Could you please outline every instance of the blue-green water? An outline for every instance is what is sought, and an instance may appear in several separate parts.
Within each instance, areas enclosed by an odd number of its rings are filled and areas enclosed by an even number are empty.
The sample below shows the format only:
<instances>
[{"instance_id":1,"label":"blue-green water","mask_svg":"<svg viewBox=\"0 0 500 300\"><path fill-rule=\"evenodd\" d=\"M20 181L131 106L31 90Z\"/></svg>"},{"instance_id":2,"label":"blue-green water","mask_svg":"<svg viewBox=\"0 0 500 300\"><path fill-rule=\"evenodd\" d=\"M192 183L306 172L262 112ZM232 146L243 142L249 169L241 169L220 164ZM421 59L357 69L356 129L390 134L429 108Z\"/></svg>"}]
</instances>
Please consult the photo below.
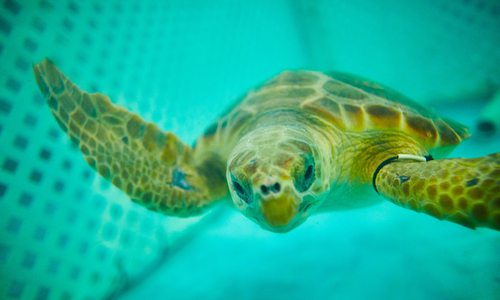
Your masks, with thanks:
<instances>
[{"instance_id":1,"label":"blue-green water","mask_svg":"<svg viewBox=\"0 0 500 300\"><path fill-rule=\"evenodd\" d=\"M495 106L484 109L500 83L500 3L494 0L456 1L348 1L221 1L96 1L2 0L0 8L0 299L236 299L498 299L500 295L500 233L487 229L471 230L386 203L363 209L314 216L297 229L283 236L265 231L229 207L218 207L205 216L185 220L160 216L131 203L124 194L94 174L57 126L37 89L30 65L50 56L71 79L84 89L105 92L116 102L179 135L185 142L192 142L228 105L250 88L286 69L342 70L356 73L390 85L438 112L474 128L482 115L498 124L500 112ZM477 135L458 147L452 156L473 157L500 151L499 133L485 137Z\"/></svg>"}]
</instances>

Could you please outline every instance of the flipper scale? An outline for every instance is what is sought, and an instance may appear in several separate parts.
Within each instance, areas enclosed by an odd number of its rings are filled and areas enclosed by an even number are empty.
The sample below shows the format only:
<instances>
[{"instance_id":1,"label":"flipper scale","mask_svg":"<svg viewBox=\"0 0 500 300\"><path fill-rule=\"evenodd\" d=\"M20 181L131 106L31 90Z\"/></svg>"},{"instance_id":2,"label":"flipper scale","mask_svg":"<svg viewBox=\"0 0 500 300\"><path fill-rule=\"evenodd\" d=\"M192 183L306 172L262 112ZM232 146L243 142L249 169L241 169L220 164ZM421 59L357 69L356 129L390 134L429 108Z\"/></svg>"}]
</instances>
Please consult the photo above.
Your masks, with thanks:
<instances>
[{"instance_id":1,"label":"flipper scale","mask_svg":"<svg viewBox=\"0 0 500 300\"><path fill-rule=\"evenodd\" d=\"M98 93L92 94L82 91L61 73L50 60L46 59L34 67L35 78L41 91L47 99L50 108L59 125L79 147L89 165L96 169L98 173L129 195L132 200L152 210L171 215L186 216L197 213L216 199L207 183L209 179L199 173L192 157L192 149L180 141L174 134L161 131L155 124L146 122L136 115L118 106L112 104L108 96ZM177 179L182 177L182 183Z\"/></svg>"},{"instance_id":2,"label":"flipper scale","mask_svg":"<svg viewBox=\"0 0 500 300\"><path fill-rule=\"evenodd\" d=\"M437 218L452 221L471 228L480 227L489 227L496 230L500 230L500 152L491 155L472 159L465 159L461 158L437 160L426 162L412 162L404 161L391 163L382 168L377 176L377 188L380 193L388 198L393 202L404 207L429 214Z\"/></svg>"}]
</instances>

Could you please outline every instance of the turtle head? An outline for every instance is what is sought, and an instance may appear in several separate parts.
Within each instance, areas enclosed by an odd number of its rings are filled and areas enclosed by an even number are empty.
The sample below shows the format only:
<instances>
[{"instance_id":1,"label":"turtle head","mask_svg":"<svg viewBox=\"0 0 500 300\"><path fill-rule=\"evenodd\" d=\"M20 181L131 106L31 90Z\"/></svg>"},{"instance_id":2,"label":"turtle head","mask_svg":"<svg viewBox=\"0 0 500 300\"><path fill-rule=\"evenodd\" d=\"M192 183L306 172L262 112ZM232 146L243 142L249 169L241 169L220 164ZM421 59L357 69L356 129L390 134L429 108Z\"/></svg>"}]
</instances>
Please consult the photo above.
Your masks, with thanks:
<instances>
[{"instance_id":1,"label":"turtle head","mask_svg":"<svg viewBox=\"0 0 500 300\"><path fill-rule=\"evenodd\" d=\"M321 169L319 163L322 159L318 156L320 152L310 138L295 131L286 129L274 130L268 128L265 132L259 131L253 132L243 137L233 151L228 163L227 174L228 184L233 201L238 208L249 218L256 222L264 228L276 232L287 232L304 222L313 209L321 204L324 192L327 188L323 183Z\"/></svg>"}]
</instances>

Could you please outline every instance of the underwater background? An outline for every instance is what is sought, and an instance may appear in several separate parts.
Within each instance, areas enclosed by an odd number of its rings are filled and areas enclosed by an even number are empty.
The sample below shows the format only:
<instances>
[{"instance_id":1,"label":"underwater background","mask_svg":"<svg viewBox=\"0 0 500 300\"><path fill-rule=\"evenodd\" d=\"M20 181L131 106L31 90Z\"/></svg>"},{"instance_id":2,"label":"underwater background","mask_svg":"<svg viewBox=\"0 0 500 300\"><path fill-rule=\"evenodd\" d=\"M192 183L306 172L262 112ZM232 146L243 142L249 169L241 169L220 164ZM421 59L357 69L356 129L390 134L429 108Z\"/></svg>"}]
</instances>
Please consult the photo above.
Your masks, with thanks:
<instances>
[{"instance_id":1,"label":"underwater background","mask_svg":"<svg viewBox=\"0 0 500 300\"><path fill-rule=\"evenodd\" d=\"M116 102L192 143L225 108L249 89L287 69L341 70L359 74L393 87L439 113L470 126L473 136L457 148L451 156L474 157L500 151L500 140L500 0L345 1L277 0L232 1L228 0L98 1L0 0L0 299L397 299L500 299L500 233L487 229L472 230L386 203L361 209L313 216L304 224L286 235L265 231L228 206L217 207L201 217L183 219L161 216L130 202L124 194L94 173L57 125L36 86L31 66L49 56L81 89L105 92Z\"/></svg>"}]
</instances>

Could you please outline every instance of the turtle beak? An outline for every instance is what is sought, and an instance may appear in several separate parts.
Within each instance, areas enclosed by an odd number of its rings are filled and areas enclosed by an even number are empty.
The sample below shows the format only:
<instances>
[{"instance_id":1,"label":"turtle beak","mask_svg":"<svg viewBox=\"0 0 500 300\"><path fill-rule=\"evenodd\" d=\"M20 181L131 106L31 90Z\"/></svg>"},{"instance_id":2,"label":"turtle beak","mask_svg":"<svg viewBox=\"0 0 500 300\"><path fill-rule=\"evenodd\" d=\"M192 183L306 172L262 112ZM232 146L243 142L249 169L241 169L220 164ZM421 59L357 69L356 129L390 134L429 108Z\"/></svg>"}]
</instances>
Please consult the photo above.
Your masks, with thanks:
<instances>
[{"instance_id":1,"label":"turtle beak","mask_svg":"<svg viewBox=\"0 0 500 300\"><path fill-rule=\"evenodd\" d=\"M266 228L276 232L286 232L292 229L297 225L294 221L296 218L300 201L293 193L282 193L275 197L270 197L262 198L260 207L264 220L267 224Z\"/></svg>"}]
</instances>

